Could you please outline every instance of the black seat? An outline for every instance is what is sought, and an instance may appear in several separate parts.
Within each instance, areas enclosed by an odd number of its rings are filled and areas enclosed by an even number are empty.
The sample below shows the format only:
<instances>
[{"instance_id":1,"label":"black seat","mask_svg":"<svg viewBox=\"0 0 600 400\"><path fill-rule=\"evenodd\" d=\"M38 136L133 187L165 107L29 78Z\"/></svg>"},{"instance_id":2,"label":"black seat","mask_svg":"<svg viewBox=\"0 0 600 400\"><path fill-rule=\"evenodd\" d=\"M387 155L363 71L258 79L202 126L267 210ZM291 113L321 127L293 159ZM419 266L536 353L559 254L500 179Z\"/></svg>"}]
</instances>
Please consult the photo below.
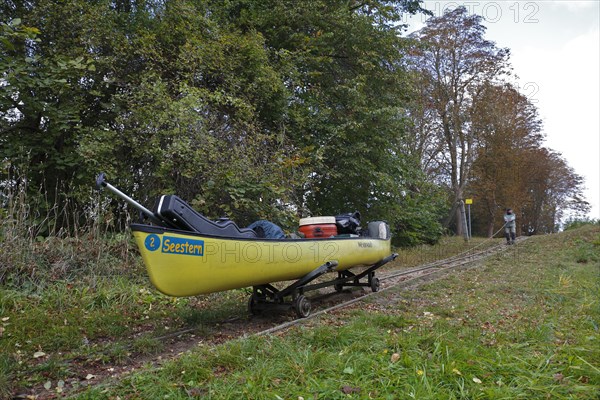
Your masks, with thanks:
<instances>
[{"instance_id":1,"label":"black seat","mask_svg":"<svg viewBox=\"0 0 600 400\"><path fill-rule=\"evenodd\" d=\"M229 237L252 238L257 236L253 229L240 229L232 220L222 219L216 222L208 219L196 211L188 204L176 195L163 195L156 204L154 213L167 221L172 225L178 229L216 236Z\"/></svg>"}]
</instances>

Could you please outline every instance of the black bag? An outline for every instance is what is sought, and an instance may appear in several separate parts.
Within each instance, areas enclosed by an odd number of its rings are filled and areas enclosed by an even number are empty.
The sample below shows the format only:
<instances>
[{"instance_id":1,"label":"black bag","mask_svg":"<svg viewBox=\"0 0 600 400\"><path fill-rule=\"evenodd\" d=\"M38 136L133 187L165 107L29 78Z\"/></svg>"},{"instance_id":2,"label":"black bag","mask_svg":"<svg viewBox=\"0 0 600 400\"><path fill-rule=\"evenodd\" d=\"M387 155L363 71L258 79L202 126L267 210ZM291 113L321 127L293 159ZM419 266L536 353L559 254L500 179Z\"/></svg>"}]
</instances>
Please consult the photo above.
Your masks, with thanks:
<instances>
[{"instance_id":1,"label":"black bag","mask_svg":"<svg viewBox=\"0 0 600 400\"><path fill-rule=\"evenodd\" d=\"M361 230L360 223L360 214L357 210L353 213L347 213L341 214L336 216L336 223L338 234L360 234Z\"/></svg>"}]
</instances>

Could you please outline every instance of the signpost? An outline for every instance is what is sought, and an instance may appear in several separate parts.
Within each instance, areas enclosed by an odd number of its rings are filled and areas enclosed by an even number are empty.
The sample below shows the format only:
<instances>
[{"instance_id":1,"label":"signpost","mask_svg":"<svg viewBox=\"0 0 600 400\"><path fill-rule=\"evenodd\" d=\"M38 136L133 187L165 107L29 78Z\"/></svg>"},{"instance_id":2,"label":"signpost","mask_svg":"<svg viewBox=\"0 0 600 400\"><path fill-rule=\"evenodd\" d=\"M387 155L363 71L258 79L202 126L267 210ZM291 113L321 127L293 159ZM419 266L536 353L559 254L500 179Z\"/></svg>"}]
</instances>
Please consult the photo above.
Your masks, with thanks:
<instances>
[{"instance_id":1,"label":"signpost","mask_svg":"<svg viewBox=\"0 0 600 400\"><path fill-rule=\"evenodd\" d=\"M473 204L473 199L471 198L467 198L469 199L465 199L465 204L467 205L468 213L468 237L471 238L471 216L470 209L472 202Z\"/></svg>"}]
</instances>

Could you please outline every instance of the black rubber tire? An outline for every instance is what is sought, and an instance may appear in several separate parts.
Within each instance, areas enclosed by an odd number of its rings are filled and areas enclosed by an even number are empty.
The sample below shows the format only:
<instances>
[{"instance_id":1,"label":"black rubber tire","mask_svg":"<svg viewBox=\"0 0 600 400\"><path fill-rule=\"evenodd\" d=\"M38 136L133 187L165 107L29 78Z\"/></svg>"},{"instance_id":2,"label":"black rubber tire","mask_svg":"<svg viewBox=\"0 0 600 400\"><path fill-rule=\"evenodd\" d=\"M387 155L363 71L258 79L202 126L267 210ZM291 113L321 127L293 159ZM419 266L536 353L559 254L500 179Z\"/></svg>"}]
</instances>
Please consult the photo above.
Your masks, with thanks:
<instances>
[{"instance_id":1,"label":"black rubber tire","mask_svg":"<svg viewBox=\"0 0 600 400\"><path fill-rule=\"evenodd\" d=\"M256 307L259 302L259 297L254 294L253 294L249 297L248 304L248 310L251 315L258 315L263 311L261 310Z\"/></svg>"},{"instance_id":2,"label":"black rubber tire","mask_svg":"<svg viewBox=\"0 0 600 400\"><path fill-rule=\"evenodd\" d=\"M310 300L303 295L299 295L294 301L294 309L298 317L303 318L305 318L309 316L311 311L311 305Z\"/></svg>"},{"instance_id":3,"label":"black rubber tire","mask_svg":"<svg viewBox=\"0 0 600 400\"><path fill-rule=\"evenodd\" d=\"M380 288L380 282L378 278L377 277L373 277L370 282L370 285L373 292L378 292Z\"/></svg>"}]
</instances>

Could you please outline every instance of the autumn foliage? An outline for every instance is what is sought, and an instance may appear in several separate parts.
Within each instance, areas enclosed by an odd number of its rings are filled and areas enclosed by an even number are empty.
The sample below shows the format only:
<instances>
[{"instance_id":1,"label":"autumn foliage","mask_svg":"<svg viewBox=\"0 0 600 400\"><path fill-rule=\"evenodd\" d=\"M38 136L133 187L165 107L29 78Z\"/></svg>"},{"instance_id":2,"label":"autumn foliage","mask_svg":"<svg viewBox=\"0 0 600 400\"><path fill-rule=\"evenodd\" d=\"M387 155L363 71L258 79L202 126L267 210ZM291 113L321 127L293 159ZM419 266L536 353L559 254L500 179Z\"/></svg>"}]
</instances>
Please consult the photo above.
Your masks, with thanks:
<instances>
[{"instance_id":1,"label":"autumn foliage","mask_svg":"<svg viewBox=\"0 0 600 400\"><path fill-rule=\"evenodd\" d=\"M560 154L545 148L543 142L543 127L535 105L511 83L510 50L496 47L495 43L484 38L485 28L479 15L469 15L466 8L459 7L439 17L429 19L425 27L412 35L416 41L410 54L411 65L417 73L418 97L412 108L413 134L419 146L414 148L422 166L431 177L447 188L451 206L445 226L455 225L458 233L463 231L463 221L456 210L465 198L474 198L475 233L491 236L503 225L502 216L505 208L513 208L518 215L518 225L521 235L554 232L566 209L582 213L588 211L588 205L581 196L582 180L566 163Z\"/></svg>"}]
</instances>

